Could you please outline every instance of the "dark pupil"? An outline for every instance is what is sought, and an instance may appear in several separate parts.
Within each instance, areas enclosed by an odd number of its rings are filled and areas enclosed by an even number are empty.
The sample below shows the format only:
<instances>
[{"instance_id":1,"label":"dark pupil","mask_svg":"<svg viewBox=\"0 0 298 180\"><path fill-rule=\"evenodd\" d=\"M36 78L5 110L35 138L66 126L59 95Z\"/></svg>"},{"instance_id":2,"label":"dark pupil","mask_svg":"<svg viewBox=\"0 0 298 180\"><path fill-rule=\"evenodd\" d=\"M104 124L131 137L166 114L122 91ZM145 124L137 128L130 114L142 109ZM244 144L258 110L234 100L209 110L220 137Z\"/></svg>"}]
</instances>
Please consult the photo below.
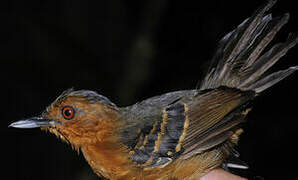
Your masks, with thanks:
<instances>
[{"instance_id":1,"label":"dark pupil","mask_svg":"<svg viewBox=\"0 0 298 180\"><path fill-rule=\"evenodd\" d=\"M68 109L64 111L64 113L66 117L70 117L72 114L72 110Z\"/></svg>"}]
</instances>

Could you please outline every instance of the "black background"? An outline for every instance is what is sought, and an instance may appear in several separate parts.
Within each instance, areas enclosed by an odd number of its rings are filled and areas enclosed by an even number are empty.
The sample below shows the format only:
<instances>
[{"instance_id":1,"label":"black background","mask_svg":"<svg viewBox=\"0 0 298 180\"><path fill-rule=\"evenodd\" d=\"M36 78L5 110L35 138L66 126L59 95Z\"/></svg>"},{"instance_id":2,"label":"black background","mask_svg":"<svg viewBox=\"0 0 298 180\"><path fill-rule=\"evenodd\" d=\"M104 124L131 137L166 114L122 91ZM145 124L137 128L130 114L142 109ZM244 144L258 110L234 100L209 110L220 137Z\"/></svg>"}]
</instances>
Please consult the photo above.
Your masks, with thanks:
<instances>
[{"instance_id":1,"label":"black background","mask_svg":"<svg viewBox=\"0 0 298 180\"><path fill-rule=\"evenodd\" d=\"M1 64L0 68L2 105L1 112L1 133L2 177L9 179L53 179L58 180L67 179L78 180L97 179L82 156L73 151L70 146L57 140L54 136L36 129L25 130L6 128L11 122L38 114L64 90L68 88L95 90L104 95L120 106L128 105L149 97L171 91L195 88L205 72L216 46L218 40L252 14L252 13L263 1L214 1L142 0L121 0L79 1L64 0L26 1L13 0L1 6L1 47L0 54ZM244 126L245 132L241 137L239 148L241 158L251 166L250 172L268 179L285 179L294 178L297 170L297 90L298 74L296 73L268 90L255 101L253 111L248 115L249 120ZM274 16L288 12L292 13L290 21L280 32L273 42L284 41L288 32L298 31L298 9L295 1L279 1L272 10ZM272 70L284 69L289 66L297 64L298 48L294 47Z\"/></svg>"}]
</instances>

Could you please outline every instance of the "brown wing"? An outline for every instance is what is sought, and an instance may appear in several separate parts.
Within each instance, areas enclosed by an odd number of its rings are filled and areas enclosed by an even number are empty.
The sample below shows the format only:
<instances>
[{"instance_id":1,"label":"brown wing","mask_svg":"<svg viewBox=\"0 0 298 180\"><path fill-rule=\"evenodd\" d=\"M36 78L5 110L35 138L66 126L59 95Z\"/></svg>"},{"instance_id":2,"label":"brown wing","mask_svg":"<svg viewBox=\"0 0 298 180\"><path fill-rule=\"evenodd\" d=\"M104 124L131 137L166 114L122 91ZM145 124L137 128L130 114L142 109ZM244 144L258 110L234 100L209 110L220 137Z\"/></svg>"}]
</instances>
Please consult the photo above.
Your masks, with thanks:
<instances>
[{"instance_id":1,"label":"brown wing","mask_svg":"<svg viewBox=\"0 0 298 180\"><path fill-rule=\"evenodd\" d=\"M194 154L199 153L221 143L227 139L232 135L231 128L240 123L244 117L238 109L241 109L253 97L252 93L244 92L235 89L227 88L217 88L219 89L198 92L197 95L192 94L185 97L162 108L158 117L159 118L152 116L152 126L140 130L137 143L131 150L131 159L144 168L164 167L170 163L175 159L179 157L188 157Z\"/></svg>"},{"instance_id":2,"label":"brown wing","mask_svg":"<svg viewBox=\"0 0 298 180\"><path fill-rule=\"evenodd\" d=\"M200 153L217 145L221 143L230 138L233 133L233 128L244 120L245 114L246 106L251 99L256 95L252 92L245 92L235 89L222 87L217 89L209 91L205 93L197 95L194 99L185 102L186 108L186 114L188 125L184 129L184 134L181 138L181 145L183 148L182 158L186 158L190 157L195 154Z\"/></svg>"}]
</instances>

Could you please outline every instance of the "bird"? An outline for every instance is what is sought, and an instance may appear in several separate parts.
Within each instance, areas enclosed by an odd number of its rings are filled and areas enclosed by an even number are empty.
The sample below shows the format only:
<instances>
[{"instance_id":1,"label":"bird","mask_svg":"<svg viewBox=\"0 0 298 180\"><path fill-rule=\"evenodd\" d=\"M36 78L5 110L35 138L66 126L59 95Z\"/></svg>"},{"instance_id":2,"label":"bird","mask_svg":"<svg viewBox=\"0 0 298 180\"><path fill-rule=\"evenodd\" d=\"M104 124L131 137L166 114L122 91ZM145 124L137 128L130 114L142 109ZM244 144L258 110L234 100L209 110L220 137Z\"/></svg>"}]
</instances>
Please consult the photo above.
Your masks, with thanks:
<instances>
[{"instance_id":1,"label":"bird","mask_svg":"<svg viewBox=\"0 0 298 180\"><path fill-rule=\"evenodd\" d=\"M246 116L252 108L252 101L266 90L297 70L298 66L292 66L286 69L275 72L268 73L268 69L271 67L293 47L298 43L298 33L290 33L285 42L275 44L269 49L267 45L272 41L276 34L289 20L289 13L273 18L271 13L266 13L277 1L269 0L257 9L253 14L220 40L214 55L210 62L210 66L201 82L200 86L194 89L171 92L149 98L126 107L119 107L104 96L95 91L67 89L38 116L21 120L11 123L8 127L21 128L39 128L50 132L69 144L76 150L81 152L92 169L100 177L114 180L121 179L150 180L155 179L166 180L199 179L211 170L228 165L232 167L241 167L241 165L232 164L228 161L230 157L237 157L236 146L243 131L240 125L247 120Z\"/></svg>"}]
</instances>

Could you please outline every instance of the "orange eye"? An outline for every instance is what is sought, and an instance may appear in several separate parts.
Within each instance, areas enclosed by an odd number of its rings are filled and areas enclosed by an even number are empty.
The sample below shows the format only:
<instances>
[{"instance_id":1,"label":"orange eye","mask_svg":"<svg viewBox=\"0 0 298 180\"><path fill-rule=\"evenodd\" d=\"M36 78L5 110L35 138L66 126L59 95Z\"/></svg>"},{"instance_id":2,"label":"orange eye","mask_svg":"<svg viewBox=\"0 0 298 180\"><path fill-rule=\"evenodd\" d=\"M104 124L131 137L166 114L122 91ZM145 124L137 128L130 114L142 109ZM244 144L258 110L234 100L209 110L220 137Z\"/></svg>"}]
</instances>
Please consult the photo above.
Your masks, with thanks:
<instances>
[{"instance_id":1,"label":"orange eye","mask_svg":"<svg viewBox=\"0 0 298 180\"><path fill-rule=\"evenodd\" d=\"M66 106L62 108L62 114L65 119L69 120L73 118L75 114L74 108L69 106Z\"/></svg>"}]
</instances>

